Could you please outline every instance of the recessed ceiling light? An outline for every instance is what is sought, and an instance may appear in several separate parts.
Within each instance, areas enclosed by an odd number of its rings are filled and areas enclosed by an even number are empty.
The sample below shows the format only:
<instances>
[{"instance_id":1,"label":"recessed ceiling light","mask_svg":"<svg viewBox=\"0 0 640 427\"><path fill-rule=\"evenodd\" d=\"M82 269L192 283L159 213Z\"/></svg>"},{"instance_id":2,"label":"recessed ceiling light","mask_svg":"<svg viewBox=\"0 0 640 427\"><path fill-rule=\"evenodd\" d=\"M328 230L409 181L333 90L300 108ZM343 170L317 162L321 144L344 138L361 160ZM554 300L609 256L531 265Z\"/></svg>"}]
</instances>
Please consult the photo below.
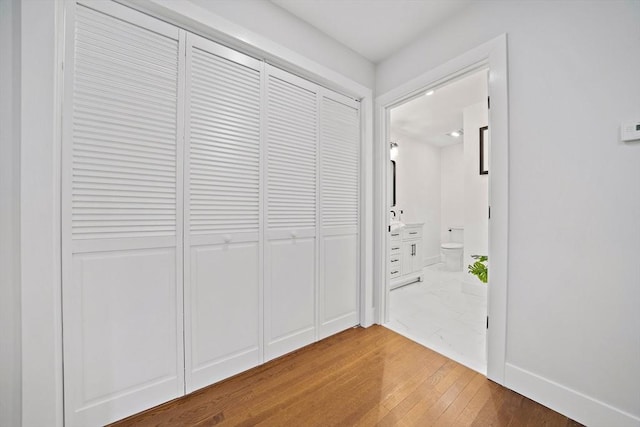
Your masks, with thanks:
<instances>
[{"instance_id":1,"label":"recessed ceiling light","mask_svg":"<svg viewBox=\"0 0 640 427\"><path fill-rule=\"evenodd\" d=\"M462 134L458 131L453 131L449 134L453 137L458 137Z\"/></svg>"},{"instance_id":2,"label":"recessed ceiling light","mask_svg":"<svg viewBox=\"0 0 640 427\"><path fill-rule=\"evenodd\" d=\"M426 92L425 95L425 96L429 96L433 95L435 91L434 90L430 90Z\"/></svg>"}]
</instances>

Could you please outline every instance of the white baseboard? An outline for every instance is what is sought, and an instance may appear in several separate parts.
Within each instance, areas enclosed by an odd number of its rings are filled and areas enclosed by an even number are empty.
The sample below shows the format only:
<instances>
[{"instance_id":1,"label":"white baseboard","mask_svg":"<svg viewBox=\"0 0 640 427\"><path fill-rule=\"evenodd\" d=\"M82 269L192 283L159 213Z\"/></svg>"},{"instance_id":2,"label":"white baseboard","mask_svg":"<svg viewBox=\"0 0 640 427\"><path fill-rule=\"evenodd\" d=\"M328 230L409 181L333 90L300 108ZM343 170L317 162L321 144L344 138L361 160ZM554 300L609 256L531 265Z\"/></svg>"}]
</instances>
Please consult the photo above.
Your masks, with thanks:
<instances>
[{"instance_id":1,"label":"white baseboard","mask_svg":"<svg viewBox=\"0 0 640 427\"><path fill-rule=\"evenodd\" d=\"M507 363L505 370L505 386L580 423L590 426L640 427L640 417L631 414L600 401L535 374Z\"/></svg>"},{"instance_id":2,"label":"white baseboard","mask_svg":"<svg viewBox=\"0 0 640 427\"><path fill-rule=\"evenodd\" d=\"M439 255L437 256L429 257L424 260L424 267L436 264L441 262L441 256Z\"/></svg>"}]
</instances>

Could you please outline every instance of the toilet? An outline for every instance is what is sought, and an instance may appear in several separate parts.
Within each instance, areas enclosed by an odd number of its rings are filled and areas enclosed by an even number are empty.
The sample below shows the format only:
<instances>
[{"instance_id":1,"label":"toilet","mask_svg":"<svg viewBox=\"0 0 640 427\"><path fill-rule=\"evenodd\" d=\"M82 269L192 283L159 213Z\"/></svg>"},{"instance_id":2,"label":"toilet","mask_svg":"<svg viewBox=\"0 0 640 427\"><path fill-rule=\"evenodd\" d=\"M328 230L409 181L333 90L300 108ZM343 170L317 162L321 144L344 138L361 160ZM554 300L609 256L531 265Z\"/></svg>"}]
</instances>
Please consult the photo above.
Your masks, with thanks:
<instances>
[{"instance_id":1,"label":"toilet","mask_svg":"<svg viewBox=\"0 0 640 427\"><path fill-rule=\"evenodd\" d=\"M449 241L441 244L441 251L445 269L449 271L462 271L463 256L464 248L463 242L464 242L464 227L452 227L448 229Z\"/></svg>"}]
</instances>

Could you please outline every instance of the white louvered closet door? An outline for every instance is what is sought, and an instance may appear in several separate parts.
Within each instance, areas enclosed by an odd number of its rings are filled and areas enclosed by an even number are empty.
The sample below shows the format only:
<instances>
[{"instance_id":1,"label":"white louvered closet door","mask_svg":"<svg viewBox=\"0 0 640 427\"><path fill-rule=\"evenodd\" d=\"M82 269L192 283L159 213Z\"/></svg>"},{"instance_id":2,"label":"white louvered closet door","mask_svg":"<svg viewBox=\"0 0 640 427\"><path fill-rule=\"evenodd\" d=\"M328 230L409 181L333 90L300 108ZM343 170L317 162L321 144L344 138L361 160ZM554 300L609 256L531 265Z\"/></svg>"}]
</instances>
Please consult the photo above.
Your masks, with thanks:
<instances>
[{"instance_id":1,"label":"white louvered closet door","mask_svg":"<svg viewBox=\"0 0 640 427\"><path fill-rule=\"evenodd\" d=\"M320 213L319 299L319 339L324 338L358 324L359 252L359 232L360 130L359 103L342 95L323 89L321 93L320 122Z\"/></svg>"},{"instance_id":2,"label":"white louvered closet door","mask_svg":"<svg viewBox=\"0 0 640 427\"><path fill-rule=\"evenodd\" d=\"M189 34L187 41L187 98L185 185L185 338L187 393L260 364L262 360L262 305L261 292L262 272L260 168L261 162L260 134L261 126L261 62L199 37Z\"/></svg>"},{"instance_id":3,"label":"white louvered closet door","mask_svg":"<svg viewBox=\"0 0 640 427\"><path fill-rule=\"evenodd\" d=\"M176 28L112 2L67 3L67 39L63 152L62 217L65 426L104 425L184 394L182 338L182 249L180 139L179 79L183 49L182 33Z\"/></svg>"},{"instance_id":4,"label":"white louvered closet door","mask_svg":"<svg viewBox=\"0 0 640 427\"><path fill-rule=\"evenodd\" d=\"M317 151L318 127L317 86L274 67L267 66L267 107L266 200L265 297L265 359L269 360L315 341L316 337L316 307L317 201Z\"/></svg>"}]
</instances>

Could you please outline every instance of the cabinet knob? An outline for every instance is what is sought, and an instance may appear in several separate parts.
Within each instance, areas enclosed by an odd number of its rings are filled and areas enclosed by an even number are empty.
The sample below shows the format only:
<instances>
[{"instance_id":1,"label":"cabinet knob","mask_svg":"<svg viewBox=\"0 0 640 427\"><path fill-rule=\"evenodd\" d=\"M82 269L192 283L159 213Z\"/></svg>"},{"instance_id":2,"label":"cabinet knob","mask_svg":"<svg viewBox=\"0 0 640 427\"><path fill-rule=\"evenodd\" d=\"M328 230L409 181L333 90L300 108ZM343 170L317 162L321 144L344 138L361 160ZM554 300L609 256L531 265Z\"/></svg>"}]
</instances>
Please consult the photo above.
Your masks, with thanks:
<instances>
[{"instance_id":1,"label":"cabinet knob","mask_svg":"<svg viewBox=\"0 0 640 427\"><path fill-rule=\"evenodd\" d=\"M292 231L291 233L291 237L295 239L296 238L298 237L298 232L296 231Z\"/></svg>"},{"instance_id":2,"label":"cabinet knob","mask_svg":"<svg viewBox=\"0 0 640 427\"><path fill-rule=\"evenodd\" d=\"M225 235L223 236L223 240L226 244L227 243L231 242L232 239L230 235Z\"/></svg>"}]
</instances>

